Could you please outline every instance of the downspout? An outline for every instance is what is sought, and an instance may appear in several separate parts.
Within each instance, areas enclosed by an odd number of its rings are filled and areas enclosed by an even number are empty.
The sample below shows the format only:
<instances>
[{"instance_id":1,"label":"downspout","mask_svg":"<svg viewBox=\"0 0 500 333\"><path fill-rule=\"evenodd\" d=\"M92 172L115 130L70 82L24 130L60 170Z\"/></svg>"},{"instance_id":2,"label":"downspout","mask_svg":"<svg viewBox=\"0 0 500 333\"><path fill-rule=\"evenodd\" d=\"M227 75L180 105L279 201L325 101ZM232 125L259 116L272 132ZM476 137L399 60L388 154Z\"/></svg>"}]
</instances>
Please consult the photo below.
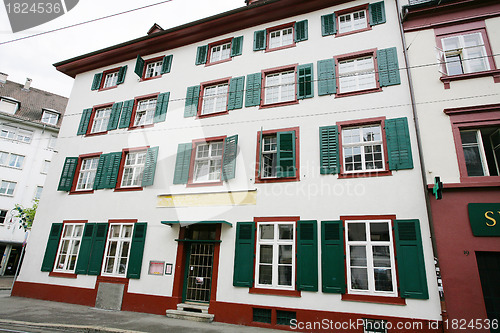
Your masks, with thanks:
<instances>
[{"instance_id":1,"label":"downspout","mask_svg":"<svg viewBox=\"0 0 500 333\"><path fill-rule=\"evenodd\" d=\"M401 12L402 7L400 5L399 0L395 0L396 2L401 39L403 44L403 53L404 55L406 72L408 80L408 85L410 94L411 106L415 125L418 151L420 162L421 174L427 213L431 235L431 239L434 256L437 277L440 278L440 270L439 266L437 246L435 239L433 224L432 212L430 204L430 200L427 188L426 171L423 153L418 115L416 108L415 98L412 78L410 70L408 55L407 51L408 49L403 27L403 21L406 17L406 14ZM444 294L444 292L439 292L440 298L441 315L443 322L448 319ZM443 332L447 333L448 329L443 325Z\"/></svg>"}]
</instances>

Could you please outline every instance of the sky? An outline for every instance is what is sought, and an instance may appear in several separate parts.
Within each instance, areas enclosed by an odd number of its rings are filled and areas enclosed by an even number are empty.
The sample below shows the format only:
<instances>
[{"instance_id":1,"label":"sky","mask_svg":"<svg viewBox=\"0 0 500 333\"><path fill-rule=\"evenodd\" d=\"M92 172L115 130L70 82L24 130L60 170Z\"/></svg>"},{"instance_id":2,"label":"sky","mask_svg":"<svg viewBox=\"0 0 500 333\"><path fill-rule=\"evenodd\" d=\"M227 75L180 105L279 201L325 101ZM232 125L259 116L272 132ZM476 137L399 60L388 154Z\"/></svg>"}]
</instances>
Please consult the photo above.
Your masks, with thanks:
<instances>
[{"instance_id":1,"label":"sky","mask_svg":"<svg viewBox=\"0 0 500 333\"><path fill-rule=\"evenodd\" d=\"M140 37L145 36L150 28L155 23L166 29L237 8L245 6L244 0L172 0L165 3L95 22L10 43L0 45L0 72L8 74L8 80L24 84L27 77L32 79L32 87L69 97L73 83L72 78L57 71L52 64L71 58ZM51 21L33 28L19 32L13 34L9 23L6 7L0 4L0 43L64 27L148 5L158 3L165 0L145 0L141 1L125 0L80 0L76 6L65 14Z\"/></svg>"}]
</instances>

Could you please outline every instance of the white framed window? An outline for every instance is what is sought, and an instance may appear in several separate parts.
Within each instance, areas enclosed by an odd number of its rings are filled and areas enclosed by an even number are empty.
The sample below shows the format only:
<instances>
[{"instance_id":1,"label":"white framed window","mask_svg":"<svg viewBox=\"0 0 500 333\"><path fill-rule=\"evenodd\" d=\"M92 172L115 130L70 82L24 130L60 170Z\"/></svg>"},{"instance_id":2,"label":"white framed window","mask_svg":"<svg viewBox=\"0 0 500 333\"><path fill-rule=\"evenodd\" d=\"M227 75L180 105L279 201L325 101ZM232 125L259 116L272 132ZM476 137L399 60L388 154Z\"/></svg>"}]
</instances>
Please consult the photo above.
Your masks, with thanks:
<instances>
[{"instance_id":1,"label":"white framed window","mask_svg":"<svg viewBox=\"0 0 500 333\"><path fill-rule=\"evenodd\" d=\"M257 222L257 229L256 266L255 287L294 290L295 286L295 222Z\"/></svg>"},{"instance_id":2,"label":"white framed window","mask_svg":"<svg viewBox=\"0 0 500 333\"><path fill-rule=\"evenodd\" d=\"M265 104L271 104L275 103L291 101L295 100L296 96L295 91L295 73L293 70L283 72L270 74L266 75L265 80Z\"/></svg>"},{"instance_id":3,"label":"white framed window","mask_svg":"<svg viewBox=\"0 0 500 333\"><path fill-rule=\"evenodd\" d=\"M33 135L33 131L18 129L17 135L17 139L16 140L20 142L29 143L31 142Z\"/></svg>"},{"instance_id":4,"label":"white framed window","mask_svg":"<svg viewBox=\"0 0 500 333\"><path fill-rule=\"evenodd\" d=\"M384 164L383 141L381 127L380 125L369 125L365 126L342 128L342 146L343 152L344 172L347 173L373 171L378 171L385 170Z\"/></svg>"},{"instance_id":5,"label":"white framed window","mask_svg":"<svg viewBox=\"0 0 500 333\"><path fill-rule=\"evenodd\" d=\"M98 133L107 131L107 129L111 113L112 108L110 107L105 107L107 108L103 108L95 110L95 113L91 130L90 134L91 133Z\"/></svg>"},{"instance_id":6,"label":"white framed window","mask_svg":"<svg viewBox=\"0 0 500 333\"><path fill-rule=\"evenodd\" d=\"M442 59L446 64L446 74L451 76L456 75L486 71L490 69L486 47L481 32L471 33L441 38L441 42L443 49Z\"/></svg>"},{"instance_id":7,"label":"white framed window","mask_svg":"<svg viewBox=\"0 0 500 333\"><path fill-rule=\"evenodd\" d=\"M48 141L47 146L48 149L54 149L57 141L57 136L53 135L52 134Z\"/></svg>"},{"instance_id":8,"label":"white framed window","mask_svg":"<svg viewBox=\"0 0 500 333\"><path fill-rule=\"evenodd\" d=\"M344 60L339 60L339 64L338 68L339 74L339 87L340 93L345 93L375 88L377 88L377 83L375 73L374 61L373 56L367 56L359 58Z\"/></svg>"},{"instance_id":9,"label":"white framed window","mask_svg":"<svg viewBox=\"0 0 500 333\"><path fill-rule=\"evenodd\" d=\"M50 165L51 162L49 160L45 160L42 165L41 173L43 174L47 174L49 169Z\"/></svg>"},{"instance_id":10,"label":"white framed window","mask_svg":"<svg viewBox=\"0 0 500 333\"><path fill-rule=\"evenodd\" d=\"M22 169L24 160L25 158L24 156L6 152L0 151L0 165L20 169Z\"/></svg>"},{"instance_id":11,"label":"white framed window","mask_svg":"<svg viewBox=\"0 0 500 333\"><path fill-rule=\"evenodd\" d=\"M3 125L0 130L0 138L8 139L9 140L13 140L25 143L30 143L32 139L33 135L33 131L27 130L22 129L17 127L5 125Z\"/></svg>"},{"instance_id":12,"label":"white framed window","mask_svg":"<svg viewBox=\"0 0 500 333\"><path fill-rule=\"evenodd\" d=\"M150 62L146 64L146 70L144 76L144 78L149 78L158 76L161 74L161 70L163 65L163 61L162 60L160 61L156 61Z\"/></svg>"},{"instance_id":13,"label":"white framed window","mask_svg":"<svg viewBox=\"0 0 500 333\"><path fill-rule=\"evenodd\" d=\"M467 172L468 177L487 176L496 176L500 175L500 127L489 127L487 128L461 130L460 134Z\"/></svg>"},{"instance_id":14,"label":"white framed window","mask_svg":"<svg viewBox=\"0 0 500 333\"><path fill-rule=\"evenodd\" d=\"M345 33L362 29L367 28L367 19L366 10L362 10L358 11L341 15L339 15L339 33Z\"/></svg>"},{"instance_id":15,"label":"white framed window","mask_svg":"<svg viewBox=\"0 0 500 333\"><path fill-rule=\"evenodd\" d=\"M37 186L35 192L34 199L38 199L39 200L41 196L43 190L43 186Z\"/></svg>"},{"instance_id":16,"label":"white framed window","mask_svg":"<svg viewBox=\"0 0 500 333\"><path fill-rule=\"evenodd\" d=\"M82 223L75 224L71 223L65 223L63 228L62 235L58 250L56 257L56 263L54 267L54 272L59 272L74 273L75 269L83 233L84 224Z\"/></svg>"},{"instance_id":17,"label":"white framed window","mask_svg":"<svg viewBox=\"0 0 500 333\"><path fill-rule=\"evenodd\" d=\"M218 85L208 86L204 88L202 109L201 110L201 115L205 115L220 112L226 111L227 109L228 83Z\"/></svg>"},{"instance_id":18,"label":"white framed window","mask_svg":"<svg viewBox=\"0 0 500 333\"><path fill-rule=\"evenodd\" d=\"M142 100L138 101L136 111L134 122L134 126L141 126L148 125L153 123L157 100L158 99L155 98L151 99Z\"/></svg>"},{"instance_id":19,"label":"white framed window","mask_svg":"<svg viewBox=\"0 0 500 333\"><path fill-rule=\"evenodd\" d=\"M137 152L130 152L126 154L124 166L123 175L121 183L121 187L136 187L141 186L143 175L146 157L146 151L141 151Z\"/></svg>"},{"instance_id":20,"label":"white framed window","mask_svg":"<svg viewBox=\"0 0 500 333\"><path fill-rule=\"evenodd\" d=\"M15 188L17 184L18 183L14 182L2 180L1 182L0 189L0 194L9 196L13 196Z\"/></svg>"},{"instance_id":21,"label":"white framed window","mask_svg":"<svg viewBox=\"0 0 500 333\"><path fill-rule=\"evenodd\" d=\"M47 124L53 125L57 125L58 120L59 118L59 114L54 112L49 112L51 111L44 110L42 115L41 122Z\"/></svg>"},{"instance_id":22,"label":"white framed window","mask_svg":"<svg viewBox=\"0 0 500 333\"><path fill-rule=\"evenodd\" d=\"M102 270L102 275L113 276L125 276L127 271L132 237L133 229L134 224L110 224L106 246L104 262Z\"/></svg>"},{"instance_id":23,"label":"white framed window","mask_svg":"<svg viewBox=\"0 0 500 333\"><path fill-rule=\"evenodd\" d=\"M293 30L292 26L287 28L281 29L269 32L269 49L271 49L289 45L293 44L294 40L293 34Z\"/></svg>"},{"instance_id":24,"label":"white framed window","mask_svg":"<svg viewBox=\"0 0 500 333\"><path fill-rule=\"evenodd\" d=\"M216 45L211 47L210 56L210 62L215 62L224 60L230 58L231 47L231 43L229 42L230 43L219 44L221 45Z\"/></svg>"},{"instance_id":25,"label":"white framed window","mask_svg":"<svg viewBox=\"0 0 500 333\"><path fill-rule=\"evenodd\" d=\"M7 139L11 139L14 140L16 136L17 128L15 127L4 125L3 125L0 131L0 137Z\"/></svg>"},{"instance_id":26,"label":"white framed window","mask_svg":"<svg viewBox=\"0 0 500 333\"><path fill-rule=\"evenodd\" d=\"M223 141L213 141L208 143L198 144L196 148L193 177L193 182L213 182L220 181L222 168L222 160L224 144Z\"/></svg>"},{"instance_id":27,"label":"white framed window","mask_svg":"<svg viewBox=\"0 0 500 333\"><path fill-rule=\"evenodd\" d=\"M377 295L386 296L397 296L397 291L393 240L392 235L392 224L390 220L375 220L371 221L346 221L346 261L347 269L348 293L353 294Z\"/></svg>"},{"instance_id":28,"label":"white framed window","mask_svg":"<svg viewBox=\"0 0 500 333\"><path fill-rule=\"evenodd\" d=\"M9 211L0 209L0 224L4 224L4 223L6 219L7 213Z\"/></svg>"},{"instance_id":29,"label":"white framed window","mask_svg":"<svg viewBox=\"0 0 500 333\"><path fill-rule=\"evenodd\" d=\"M79 171L78 178L76 186L76 191L87 190L92 190L94 183L97 169L99 161L99 157L94 157L90 158L84 158L81 163L81 166Z\"/></svg>"},{"instance_id":30,"label":"white framed window","mask_svg":"<svg viewBox=\"0 0 500 333\"><path fill-rule=\"evenodd\" d=\"M275 134L263 136L262 141L262 159L261 174L261 178L277 178L277 135Z\"/></svg>"},{"instance_id":31,"label":"white framed window","mask_svg":"<svg viewBox=\"0 0 500 333\"><path fill-rule=\"evenodd\" d=\"M116 72L112 72L105 75L104 83L103 84L102 88L106 88L113 87L117 85L118 75L119 72L117 70Z\"/></svg>"}]
</instances>

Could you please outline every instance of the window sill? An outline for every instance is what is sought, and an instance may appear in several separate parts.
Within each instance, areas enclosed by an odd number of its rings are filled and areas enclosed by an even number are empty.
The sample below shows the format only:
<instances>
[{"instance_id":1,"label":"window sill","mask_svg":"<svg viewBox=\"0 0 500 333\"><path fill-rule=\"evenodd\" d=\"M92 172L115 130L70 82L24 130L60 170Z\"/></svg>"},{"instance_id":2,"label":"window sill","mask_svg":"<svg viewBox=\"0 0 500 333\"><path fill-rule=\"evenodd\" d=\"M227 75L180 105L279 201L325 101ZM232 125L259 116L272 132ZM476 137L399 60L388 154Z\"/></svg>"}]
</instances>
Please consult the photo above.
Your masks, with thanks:
<instances>
[{"instance_id":1,"label":"window sill","mask_svg":"<svg viewBox=\"0 0 500 333\"><path fill-rule=\"evenodd\" d=\"M294 101L278 102L279 103L264 104L260 105L259 109L271 108L275 107L286 106L290 105L299 104L299 101L297 100L292 100Z\"/></svg>"},{"instance_id":2,"label":"window sill","mask_svg":"<svg viewBox=\"0 0 500 333\"><path fill-rule=\"evenodd\" d=\"M270 49L272 48L266 48L265 52L267 53L268 52L278 51L279 50L291 48L296 46L296 43L292 43L292 44L287 45L274 48Z\"/></svg>"},{"instance_id":3,"label":"window sill","mask_svg":"<svg viewBox=\"0 0 500 333\"><path fill-rule=\"evenodd\" d=\"M203 114L205 115L199 114L198 114L196 118L199 119L209 118L211 117L224 115L229 114L229 111L227 110L223 111L221 111L208 114Z\"/></svg>"},{"instance_id":4,"label":"window sill","mask_svg":"<svg viewBox=\"0 0 500 333\"><path fill-rule=\"evenodd\" d=\"M49 276L52 277L68 278L75 279L77 278L77 274L73 273L59 272L55 272L53 271L49 273Z\"/></svg>"},{"instance_id":5,"label":"window sill","mask_svg":"<svg viewBox=\"0 0 500 333\"><path fill-rule=\"evenodd\" d=\"M449 76L443 76L439 79L443 82L445 90L446 89L450 89L450 82L453 81L471 79L483 77L492 76L494 80L494 83L500 83L500 69L493 69L495 70L491 70L480 72L471 73Z\"/></svg>"},{"instance_id":6,"label":"window sill","mask_svg":"<svg viewBox=\"0 0 500 333\"><path fill-rule=\"evenodd\" d=\"M335 37L341 37L343 36L350 35L366 31L372 30L372 27L370 26L367 27L362 29L342 33L340 33L340 32L335 35Z\"/></svg>"},{"instance_id":7,"label":"window sill","mask_svg":"<svg viewBox=\"0 0 500 333\"><path fill-rule=\"evenodd\" d=\"M229 58L221 60L214 62L206 63L205 66L206 67L222 63L228 62L232 60L232 57L229 57Z\"/></svg>"},{"instance_id":8,"label":"window sill","mask_svg":"<svg viewBox=\"0 0 500 333\"><path fill-rule=\"evenodd\" d=\"M388 171L381 171L367 172L345 173L341 173L338 175L338 179L359 178L373 177L388 176L392 176L392 171L390 170L386 170Z\"/></svg>"},{"instance_id":9,"label":"window sill","mask_svg":"<svg viewBox=\"0 0 500 333\"><path fill-rule=\"evenodd\" d=\"M301 297L301 291L293 290L288 290L272 289L268 289L252 287L248 289L250 294L272 295L282 296L295 297Z\"/></svg>"},{"instance_id":10,"label":"window sill","mask_svg":"<svg viewBox=\"0 0 500 333\"><path fill-rule=\"evenodd\" d=\"M102 132L98 132L85 134L84 136L87 137L95 136L104 135L108 133L108 131L104 131Z\"/></svg>"},{"instance_id":11,"label":"window sill","mask_svg":"<svg viewBox=\"0 0 500 333\"><path fill-rule=\"evenodd\" d=\"M115 187L114 192L119 192L136 191L142 191L143 189L143 187L119 187L121 188L116 188Z\"/></svg>"},{"instance_id":12,"label":"window sill","mask_svg":"<svg viewBox=\"0 0 500 333\"><path fill-rule=\"evenodd\" d=\"M299 176L295 177L291 177L279 178L268 178L264 179L256 178L255 181L256 184L261 183L270 183L289 182L295 182L300 180Z\"/></svg>"},{"instance_id":13,"label":"window sill","mask_svg":"<svg viewBox=\"0 0 500 333\"><path fill-rule=\"evenodd\" d=\"M6 194L0 193L0 196L10 197L14 197L13 193L12 195L10 194Z\"/></svg>"},{"instance_id":14,"label":"window sill","mask_svg":"<svg viewBox=\"0 0 500 333\"><path fill-rule=\"evenodd\" d=\"M364 302L371 303L391 304L394 305L406 305L406 301L404 298L398 297L382 296L362 295L346 294L342 294L341 300L346 301Z\"/></svg>"},{"instance_id":15,"label":"window sill","mask_svg":"<svg viewBox=\"0 0 500 333\"><path fill-rule=\"evenodd\" d=\"M105 88L100 88L99 87L98 92L103 91L104 91L116 88L118 87L118 85L114 85L116 86L113 86Z\"/></svg>"},{"instance_id":16,"label":"window sill","mask_svg":"<svg viewBox=\"0 0 500 333\"><path fill-rule=\"evenodd\" d=\"M220 181L210 182L203 182L197 183L193 182L189 182L185 185L188 187L197 187L214 186L219 186L223 185L223 181L221 179Z\"/></svg>"},{"instance_id":17,"label":"window sill","mask_svg":"<svg viewBox=\"0 0 500 333\"><path fill-rule=\"evenodd\" d=\"M153 77L146 78L142 77L140 80L140 82L147 81L159 78L163 77L162 76L161 74Z\"/></svg>"},{"instance_id":18,"label":"window sill","mask_svg":"<svg viewBox=\"0 0 500 333\"><path fill-rule=\"evenodd\" d=\"M127 129L130 130L142 129L154 127L154 123L150 124L146 124L144 125L132 126Z\"/></svg>"},{"instance_id":19,"label":"window sill","mask_svg":"<svg viewBox=\"0 0 500 333\"><path fill-rule=\"evenodd\" d=\"M3 167L16 170L22 170L22 166L21 168L9 166L7 165L0 165L2 167Z\"/></svg>"},{"instance_id":20,"label":"window sill","mask_svg":"<svg viewBox=\"0 0 500 333\"><path fill-rule=\"evenodd\" d=\"M364 94L373 93L382 91L382 88L380 87L376 87L378 88L374 88L363 90L361 90L343 93L338 92L335 96L335 98L340 98L344 97L353 96Z\"/></svg>"},{"instance_id":21,"label":"window sill","mask_svg":"<svg viewBox=\"0 0 500 333\"><path fill-rule=\"evenodd\" d=\"M92 190L72 190L68 193L69 195L82 194L90 194L94 193L94 192L93 188Z\"/></svg>"}]
</instances>

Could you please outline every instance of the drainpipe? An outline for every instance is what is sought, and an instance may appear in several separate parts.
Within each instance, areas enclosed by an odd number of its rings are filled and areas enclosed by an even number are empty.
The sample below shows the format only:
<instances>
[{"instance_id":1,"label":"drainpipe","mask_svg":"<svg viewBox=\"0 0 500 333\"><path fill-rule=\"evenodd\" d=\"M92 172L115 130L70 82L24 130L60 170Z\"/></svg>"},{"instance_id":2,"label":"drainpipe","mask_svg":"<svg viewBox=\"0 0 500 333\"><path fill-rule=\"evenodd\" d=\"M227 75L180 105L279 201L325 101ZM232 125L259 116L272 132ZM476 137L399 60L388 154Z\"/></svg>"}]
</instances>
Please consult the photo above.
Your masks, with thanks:
<instances>
[{"instance_id":1,"label":"drainpipe","mask_svg":"<svg viewBox=\"0 0 500 333\"><path fill-rule=\"evenodd\" d=\"M408 79L412 111L415 125L418 150L420 162L421 174L427 213L431 235L431 240L434 254L436 273L440 280L440 270L439 266L437 246L434 235L433 221L429 195L428 194L426 176L426 171L422 147L421 136L418 115L416 111L416 107L413 84L412 78L409 65L409 61L407 51L407 45L403 27L403 20L407 17L399 10L403 9L400 5L399 0L395 0L396 2L401 39L403 44L403 51L405 62L406 72ZM443 322L448 319L445 300L444 292L440 292L440 298L441 314ZM443 332L447 333L448 329L443 325Z\"/></svg>"}]
</instances>

